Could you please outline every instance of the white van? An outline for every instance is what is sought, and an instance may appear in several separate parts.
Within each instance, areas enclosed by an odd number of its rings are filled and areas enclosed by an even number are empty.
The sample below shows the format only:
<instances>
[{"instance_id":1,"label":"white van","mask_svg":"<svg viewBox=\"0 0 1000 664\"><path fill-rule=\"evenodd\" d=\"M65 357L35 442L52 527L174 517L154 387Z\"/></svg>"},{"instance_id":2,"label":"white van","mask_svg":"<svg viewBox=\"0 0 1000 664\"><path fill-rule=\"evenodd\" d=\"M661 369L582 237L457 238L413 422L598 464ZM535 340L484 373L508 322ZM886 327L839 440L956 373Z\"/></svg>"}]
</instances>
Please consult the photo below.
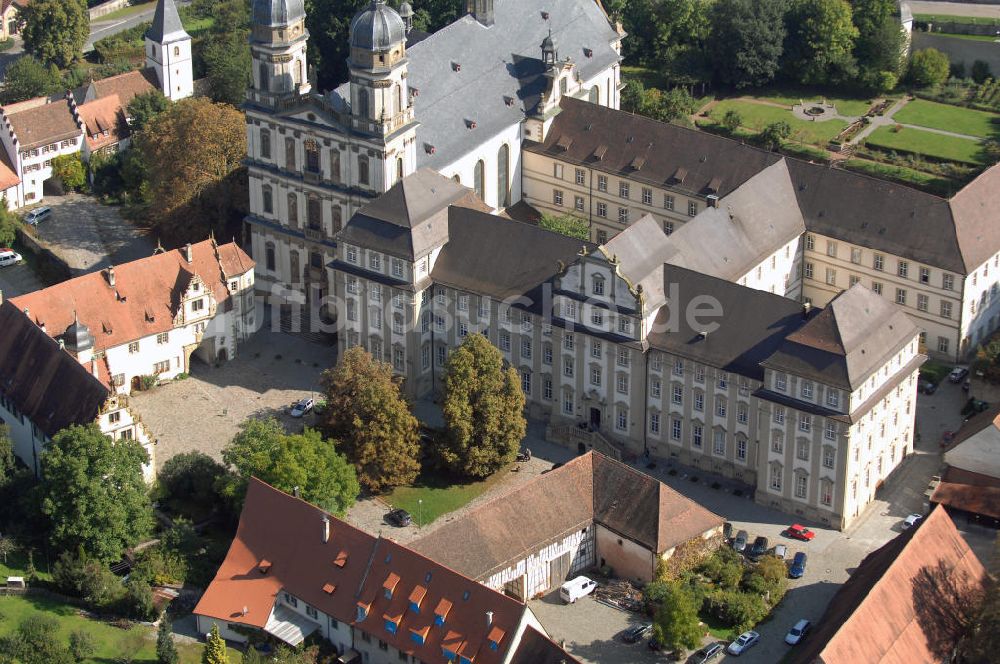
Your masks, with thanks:
<instances>
[{"instance_id":1,"label":"white van","mask_svg":"<svg viewBox=\"0 0 1000 664\"><path fill-rule=\"evenodd\" d=\"M39 207L27 213L24 218L25 222L30 225L36 225L51 216L53 210L49 207Z\"/></svg>"},{"instance_id":2,"label":"white van","mask_svg":"<svg viewBox=\"0 0 1000 664\"><path fill-rule=\"evenodd\" d=\"M564 583L560 588L560 597L564 603L568 604L573 603L578 599L585 596L594 591L597 586L597 583L585 576L580 576Z\"/></svg>"},{"instance_id":3,"label":"white van","mask_svg":"<svg viewBox=\"0 0 1000 664\"><path fill-rule=\"evenodd\" d=\"M21 255L10 249L0 249L0 267L5 267L19 263L22 259Z\"/></svg>"}]
</instances>

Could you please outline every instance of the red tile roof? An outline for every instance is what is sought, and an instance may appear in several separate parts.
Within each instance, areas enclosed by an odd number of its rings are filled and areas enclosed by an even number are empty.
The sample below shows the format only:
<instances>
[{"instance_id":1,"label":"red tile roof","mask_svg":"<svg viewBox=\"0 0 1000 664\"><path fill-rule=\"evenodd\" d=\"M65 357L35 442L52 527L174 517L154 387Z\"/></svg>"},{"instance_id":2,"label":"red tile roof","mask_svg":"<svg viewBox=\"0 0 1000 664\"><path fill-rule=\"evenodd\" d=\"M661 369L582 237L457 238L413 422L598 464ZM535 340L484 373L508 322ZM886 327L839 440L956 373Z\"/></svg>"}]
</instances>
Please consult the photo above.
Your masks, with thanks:
<instances>
[{"instance_id":1,"label":"red tile roof","mask_svg":"<svg viewBox=\"0 0 1000 664\"><path fill-rule=\"evenodd\" d=\"M1000 486L988 486L941 481L936 488L930 499L931 504L938 504L975 514L1000 519Z\"/></svg>"},{"instance_id":2,"label":"red tile roof","mask_svg":"<svg viewBox=\"0 0 1000 664\"><path fill-rule=\"evenodd\" d=\"M12 165L6 152L6 150L0 149L0 192L12 187L18 185L21 181Z\"/></svg>"},{"instance_id":3,"label":"red tile roof","mask_svg":"<svg viewBox=\"0 0 1000 664\"><path fill-rule=\"evenodd\" d=\"M498 664L502 662L526 610L522 603L489 589L391 540L373 537L307 503L252 478L236 536L219 571L195 609L196 614L259 628L265 624L279 592L287 592L339 621L349 623L396 648L427 662L442 661L442 647L474 655L476 664ZM456 610L445 611L444 625L435 625L437 606L452 604ZM323 543L321 524L325 516L330 522L330 541ZM343 569L332 563L337 552L350 553ZM498 629L504 632L495 651L489 646L489 634L499 635ZM258 563L263 557L273 563L266 575L259 572ZM425 589L416 611L410 604L418 587ZM426 635L422 645L413 640L412 633ZM388 630L387 620L395 622L395 632ZM365 617L359 621L358 607L364 609Z\"/></svg>"},{"instance_id":4,"label":"red tile roof","mask_svg":"<svg viewBox=\"0 0 1000 664\"><path fill-rule=\"evenodd\" d=\"M7 115L18 141L18 150L29 149L80 136L82 132L77 124L67 99L61 98L50 103L22 108L6 109Z\"/></svg>"},{"instance_id":5,"label":"red tile roof","mask_svg":"<svg viewBox=\"0 0 1000 664\"><path fill-rule=\"evenodd\" d=\"M117 143L129 134L125 120L123 106L117 93L83 104L78 107L79 114L85 125L85 138L89 147L93 151Z\"/></svg>"},{"instance_id":6,"label":"red tile roof","mask_svg":"<svg viewBox=\"0 0 1000 664\"><path fill-rule=\"evenodd\" d=\"M188 264L181 250L168 251L114 267L115 287L110 287L107 271L90 273L35 292L11 299L20 310L28 309L29 317L40 325L44 324L48 333L54 337L61 335L74 320L74 311L95 337L95 350L102 350L172 329L180 293L186 288L193 275L198 275L214 293L220 307L229 297L227 279L251 271L254 266L253 260L233 242L213 248L213 241L207 240L192 246L193 260Z\"/></svg>"},{"instance_id":7,"label":"red tile roof","mask_svg":"<svg viewBox=\"0 0 1000 664\"><path fill-rule=\"evenodd\" d=\"M959 639L955 615L974 602L977 594L982 592L987 576L985 569L959 533L945 510L937 506L922 522L867 556L834 597L812 635L790 653L789 664L904 664L945 661Z\"/></svg>"},{"instance_id":8,"label":"red tile roof","mask_svg":"<svg viewBox=\"0 0 1000 664\"><path fill-rule=\"evenodd\" d=\"M119 97L122 108L126 108L135 96L159 89L154 73L150 70L135 70L126 73L94 81L90 84L94 95L87 94L87 98L91 100L104 98L115 95Z\"/></svg>"}]
</instances>

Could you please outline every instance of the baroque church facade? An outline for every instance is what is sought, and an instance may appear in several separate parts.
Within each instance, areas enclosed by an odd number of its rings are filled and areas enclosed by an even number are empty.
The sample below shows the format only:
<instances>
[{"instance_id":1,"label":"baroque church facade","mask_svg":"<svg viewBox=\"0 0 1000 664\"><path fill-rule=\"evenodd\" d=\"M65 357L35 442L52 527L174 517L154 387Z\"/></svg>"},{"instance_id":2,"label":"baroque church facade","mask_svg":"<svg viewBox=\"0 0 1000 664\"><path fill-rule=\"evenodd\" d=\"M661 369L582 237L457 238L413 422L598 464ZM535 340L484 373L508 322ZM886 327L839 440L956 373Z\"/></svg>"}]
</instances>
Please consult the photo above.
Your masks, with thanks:
<instances>
[{"instance_id":1,"label":"baroque church facade","mask_svg":"<svg viewBox=\"0 0 1000 664\"><path fill-rule=\"evenodd\" d=\"M326 93L311 88L306 52L308 34L303 0L254 0L251 42L253 77L246 104L250 201L249 225L259 291L286 291L288 302L318 302L332 293L329 265L335 257L335 235L357 210L421 167L429 167L473 189L492 210L502 210L521 199L521 145L552 121L562 96L571 96L618 109L622 34L596 1L555 0L542 9L529 0L470 0L468 14L430 36L412 29L412 7L404 1L399 12L377 0L353 18L350 30L349 81Z\"/></svg>"}]
</instances>

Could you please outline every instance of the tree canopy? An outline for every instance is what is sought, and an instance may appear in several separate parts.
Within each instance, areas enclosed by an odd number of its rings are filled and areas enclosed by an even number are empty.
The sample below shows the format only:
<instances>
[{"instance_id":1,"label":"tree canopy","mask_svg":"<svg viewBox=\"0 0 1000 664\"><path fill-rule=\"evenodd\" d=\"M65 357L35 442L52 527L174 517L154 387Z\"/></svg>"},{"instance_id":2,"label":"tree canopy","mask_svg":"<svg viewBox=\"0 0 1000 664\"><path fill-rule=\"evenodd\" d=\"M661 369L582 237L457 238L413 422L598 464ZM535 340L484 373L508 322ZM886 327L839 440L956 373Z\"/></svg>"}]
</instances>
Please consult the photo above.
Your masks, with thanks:
<instances>
[{"instance_id":1,"label":"tree canopy","mask_svg":"<svg viewBox=\"0 0 1000 664\"><path fill-rule=\"evenodd\" d=\"M354 502L360 489L354 468L343 455L338 453L332 441L323 440L318 431L307 429L301 434L285 434L279 422L273 418L263 420L251 419L242 424L241 430L222 451L223 460L234 470L234 474L225 476L219 480L220 493L235 506L242 504L248 480L252 475L287 493L299 492L301 498L341 516Z\"/></svg>"},{"instance_id":2,"label":"tree canopy","mask_svg":"<svg viewBox=\"0 0 1000 664\"><path fill-rule=\"evenodd\" d=\"M130 128L135 132L141 131L157 116L170 107L170 102L160 90L152 90L134 96L127 106L127 112L130 119Z\"/></svg>"},{"instance_id":3,"label":"tree canopy","mask_svg":"<svg viewBox=\"0 0 1000 664\"><path fill-rule=\"evenodd\" d=\"M701 642L702 631L698 616L699 605L692 593L678 582L665 582L662 591L661 603L654 616L653 629L654 638L669 650L688 649L696 648Z\"/></svg>"},{"instance_id":4,"label":"tree canopy","mask_svg":"<svg viewBox=\"0 0 1000 664\"><path fill-rule=\"evenodd\" d=\"M4 76L4 87L2 96L3 102L9 104L37 97L55 93L60 89L62 81L60 73L54 65L47 67L34 57L30 55L25 55L15 60L7 66Z\"/></svg>"},{"instance_id":5,"label":"tree canopy","mask_svg":"<svg viewBox=\"0 0 1000 664\"><path fill-rule=\"evenodd\" d=\"M229 659L225 641L220 635L218 625L213 623L211 630L206 641L202 656L202 664L229 664Z\"/></svg>"},{"instance_id":6,"label":"tree canopy","mask_svg":"<svg viewBox=\"0 0 1000 664\"><path fill-rule=\"evenodd\" d=\"M859 33L852 20L851 6L844 0L794 0L786 16L787 30L785 50L785 64L791 76L798 82L804 84L839 84L850 80L856 72L856 63L853 56L854 43Z\"/></svg>"},{"instance_id":7,"label":"tree canopy","mask_svg":"<svg viewBox=\"0 0 1000 664\"><path fill-rule=\"evenodd\" d=\"M778 73L786 32L784 21L784 0L718 0L711 6L712 34L712 57L716 76L721 82L739 88L762 86L770 82Z\"/></svg>"},{"instance_id":8,"label":"tree canopy","mask_svg":"<svg viewBox=\"0 0 1000 664\"><path fill-rule=\"evenodd\" d=\"M948 79L950 63L947 55L933 48L928 48L915 51L912 55L909 70L909 77L914 84L923 87L937 86L943 83Z\"/></svg>"},{"instance_id":9,"label":"tree canopy","mask_svg":"<svg viewBox=\"0 0 1000 664\"><path fill-rule=\"evenodd\" d=\"M328 437L340 441L339 447L356 468L360 485L377 494L393 487L413 483L420 471L419 424L400 393L399 382L393 375L391 364L375 360L363 347L355 346L345 352L337 366L324 374L323 380L327 401L323 427Z\"/></svg>"},{"instance_id":10,"label":"tree canopy","mask_svg":"<svg viewBox=\"0 0 1000 664\"><path fill-rule=\"evenodd\" d=\"M21 9L21 34L26 52L34 56L44 64L52 64L64 69L82 56L82 49L90 34L89 16L84 0L33 0Z\"/></svg>"},{"instance_id":11,"label":"tree canopy","mask_svg":"<svg viewBox=\"0 0 1000 664\"><path fill-rule=\"evenodd\" d=\"M445 393L443 410L447 431L440 452L444 463L460 474L471 477L486 477L514 460L526 430L526 423L523 413L525 402L518 373L513 367L504 368L502 354L481 334L468 335L461 346L450 355L445 370Z\"/></svg>"},{"instance_id":12,"label":"tree canopy","mask_svg":"<svg viewBox=\"0 0 1000 664\"><path fill-rule=\"evenodd\" d=\"M53 547L60 550L83 551L87 556L106 563L118 560L125 548L135 545L150 532L153 523L152 512L143 475L143 466L149 459L141 444L135 439L114 441L102 433L95 423L85 426L74 425L57 433L41 455L41 477L39 487L41 510L50 523L49 538Z\"/></svg>"}]
</instances>

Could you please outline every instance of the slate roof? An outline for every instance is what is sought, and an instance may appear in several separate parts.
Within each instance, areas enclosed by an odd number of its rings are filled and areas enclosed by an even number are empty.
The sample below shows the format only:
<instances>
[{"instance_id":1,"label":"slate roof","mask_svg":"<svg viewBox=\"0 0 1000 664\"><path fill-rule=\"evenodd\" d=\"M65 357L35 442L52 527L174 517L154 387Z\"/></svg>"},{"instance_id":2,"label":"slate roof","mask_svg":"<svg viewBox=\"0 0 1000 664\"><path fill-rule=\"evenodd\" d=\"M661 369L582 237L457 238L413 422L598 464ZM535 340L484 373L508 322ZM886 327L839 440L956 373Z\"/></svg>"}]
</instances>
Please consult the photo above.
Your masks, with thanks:
<instances>
[{"instance_id":1,"label":"slate roof","mask_svg":"<svg viewBox=\"0 0 1000 664\"><path fill-rule=\"evenodd\" d=\"M964 423L955 436L955 441L944 454L944 461L951 467L994 477L1000 479L1000 416L994 408L992 411L980 414Z\"/></svg>"},{"instance_id":2,"label":"slate roof","mask_svg":"<svg viewBox=\"0 0 1000 664\"><path fill-rule=\"evenodd\" d=\"M986 571L957 530L944 509L937 507L915 527L901 534L866 557L833 598L810 636L788 653L786 660L791 664L905 664L946 661L957 642L955 614L981 591L987 578Z\"/></svg>"},{"instance_id":3,"label":"slate roof","mask_svg":"<svg viewBox=\"0 0 1000 664\"><path fill-rule=\"evenodd\" d=\"M266 26L283 26L305 17L304 0L253 0L252 9L252 18L254 23Z\"/></svg>"},{"instance_id":4,"label":"slate roof","mask_svg":"<svg viewBox=\"0 0 1000 664\"><path fill-rule=\"evenodd\" d=\"M419 92L414 99L414 112L420 123L416 133L418 165L439 169L457 160L491 138L521 122L533 110L544 87L541 43L550 28L559 45L559 58L570 57L576 62L583 80L588 80L621 59L610 44L619 38L597 0L550 0L541 6L534 0L495 0L495 23L488 28L468 14L412 46L408 51L408 85ZM330 94L334 105L339 108L348 107L350 95L345 84ZM475 121L476 129L468 129L467 120ZM435 146L435 154L429 154L425 146ZM514 103L508 106L505 97L513 99ZM543 11L548 13L550 20L543 19Z\"/></svg>"},{"instance_id":5,"label":"slate roof","mask_svg":"<svg viewBox=\"0 0 1000 664\"><path fill-rule=\"evenodd\" d=\"M561 647L533 627L529 625L525 630L514 654L509 664L580 664L580 660L571 656Z\"/></svg>"},{"instance_id":6,"label":"slate roof","mask_svg":"<svg viewBox=\"0 0 1000 664\"><path fill-rule=\"evenodd\" d=\"M0 382L0 392L7 398L48 437L52 437L60 430L74 424L87 424L94 421L110 394L109 389L85 367L65 351L29 318L21 310L14 302L8 300L0 306Z\"/></svg>"},{"instance_id":7,"label":"slate roof","mask_svg":"<svg viewBox=\"0 0 1000 664\"><path fill-rule=\"evenodd\" d=\"M436 260L431 275L435 283L503 299L528 294L560 271L560 261L564 264L572 263L584 245L592 252L594 245L528 224L498 217L482 211L453 206L448 209L449 239Z\"/></svg>"},{"instance_id":8,"label":"slate roof","mask_svg":"<svg viewBox=\"0 0 1000 664\"><path fill-rule=\"evenodd\" d=\"M177 310L180 293L186 289L193 275L197 274L214 293L220 307L230 297L227 278L253 270L254 262L240 247L231 243L213 248L211 240L192 245L193 261L188 264L179 249L115 266L115 287L110 287L106 270L83 275L10 300L21 310L28 309L30 319L39 325L44 324L49 336L61 335L74 321L74 313L90 329L95 338L95 350L102 350L173 329L173 317Z\"/></svg>"},{"instance_id":9,"label":"slate roof","mask_svg":"<svg viewBox=\"0 0 1000 664\"><path fill-rule=\"evenodd\" d=\"M950 203L955 221L958 244L963 257L966 270L970 272L994 255L1000 245L1000 226L997 222L997 214L1000 209L1000 165L994 165L976 178L951 199Z\"/></svg>"},{"instance_id":10,"label":"slate roof","mask_svg":"<svg viewBox=\"0 0 1000 664\"><path fill-rule=\"evenodd\" d=\"M543 143L525 142L524 149L634 180L698 194L714 193L723 197L766 168L782 160L780 155L707 133L662 122L563 96L560 103L561 112L555 117ZM599 160L594 154L601 145L606 149ZM710 192L708 186L717 180L716 191ZM637 158L643 160L639 169L635 168Z\"/></svg>"},{"instance_id":11,"label":"slate roof","mask_svg":"<svg viewBox=\"0 0 1000 664\"><path fill-rule=\"evenodd\" d=\"M665 262L731 281L737 281L779 249L805 233L805 223L796 203L794 187L790 179L787 164L783 159L764 168L719 200L716 207L708 207L669 236L669 250L661 255Z\"/></svg>"},{"instance_id":12,"label":"slate roof","mask_svg":"<svg viewBox=\"0 0 1000 664\"><path fill-rule=\"evenodd\" d=\"M146 32L146 37L157 43L168 43L189 38L184 28L176 7L174 0L158 0L155 10L151 28Z\"/></svg>"},{"instance_id":13,"label":"slate roof","mask_svg":"<svg viewBox=\"0 0 1000 664\"><path fill-rule=\"evenodd\" d=\"M483 586L393 541L372 536L316 507L251 478L237 532L222 565L193 612L232 623L263 628L280 591L286 591L319 610L424 661L440 661L444 644L485 664L502 663L525 611L524 604ZM444 626L433 625L438 609L447 612ZM421 646L410 637L413 630L427 635ZM330 538L323 543L323 518L329 521ZM390 617L398 624L395 635L384 627ZM358 605L366 606L367 618L358 622ZM499 641L496 651L488 646L490 635ZM418 602L419 613L409 609L410 600ZM492 625L487 625L487 611L492 611ZM385 587L391 587L391 598L386 598Z\"/></svg>"},{"instance_id":14,"label":"slate roof","mask_svg":"<svg viewBox=\"0 0 1000 664\"><path fill-rule=\"evenodd\" d=\"M776 350L788 335L801 327L807 320L801 304L781 296L750 288L681 267L668 265L664 267L664 289L669 298L672 285L676 288L678 301L670 301L661 309L654 322L654 329L647 338L650 347L758 380L763 379L763 370L759 364ZM686 313L692 300L703 296L714 299L721 307L721 317L704 316L690 321ZM712 324L719 325L703 337L699 333Z\"/></svg>"},{"instance_id":15,"label":"slate roof","mask_svg":"<svg viewBox=\"0 0 1000 664\"><path fill-rule=\"evenodd\" d=\"M473 578L484 579L549 543L596 522L660 554L722 524L723 519L645 474L597 453L590 452L553 471L540 476L519 488L485 503L411 543L413 549Z\"/></svg>"},{"instance_id":16,"label":"slate roof","mask_svg":"<svg viewBox=\"0 0 1000 664\"><path fill-rule=\"evenodd\" d=\"M633 288L641 285L648 310L653 311L665 302L665 294L663 288L663 259L671 253L671 241L665 234L660 224L649 214L621 231L598 249L608 258L617 260L620 264L619 272Z\"/></svg>"},{"instance_id":17,"label":"slate roof","mask_svg":"<svg viewBox=\"0 0 1000 664\"><path fill-rule=\"evenodd\" d=\"M17 150L31 149L67 139L74 139L82 135L82 130L77 124L67 100L63 96L56 101L7 113L7 117L18 141Z\"/></svg>"},{"instance_id":18,"label":"slate roof","mask_svg":"<svg viewBox=\"0 0 1000 664\"><path fill-rule=\"evenodd\" d=\"M911 342L918 332L917 327L901 308L876 294L859 283L836 296L827 307L798 330L790 334L773 355L762 363L766 367L792 373L853 391L907 343Z\"/></svg>"}]
</instances>

